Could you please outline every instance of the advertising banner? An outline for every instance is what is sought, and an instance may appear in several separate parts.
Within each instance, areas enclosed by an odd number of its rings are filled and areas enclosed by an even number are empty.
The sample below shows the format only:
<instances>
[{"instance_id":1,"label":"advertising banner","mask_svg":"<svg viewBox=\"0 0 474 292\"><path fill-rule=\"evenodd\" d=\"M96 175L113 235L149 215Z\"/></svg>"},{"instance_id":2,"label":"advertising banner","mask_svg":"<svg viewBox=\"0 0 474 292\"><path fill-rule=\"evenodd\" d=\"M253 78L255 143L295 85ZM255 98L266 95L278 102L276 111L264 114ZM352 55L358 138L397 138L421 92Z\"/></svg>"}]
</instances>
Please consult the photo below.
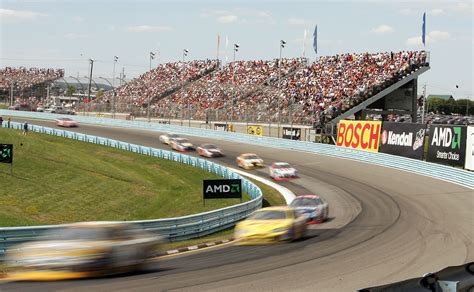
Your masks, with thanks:
<instances>
[{"instance_id":1,"label":"advertising banner","mask_svg":"<svg viewBox=\"0 0 474 292\"><path fill-rule=\"evenodd\" d=\"M220 131L227 131L227 124L221 123L215 123L214 125L214 129Z\"/></svg>"},{"instance_id":2,"label":"advertising banner","mask_svg":"<svg viewBox=\"0 0 474 292\"><path fill-rule=\"evenodd\" d=\"M455 166L459 166L464 167L466 151L466 139L467 127L463 126L439 125L430 125L430 133L427 158L428 161Z\"/></svg>"},{"instance_id":3,"label":"advertising banner","mask_svg":"<svg viewBox=\"0 0 474 292\"><path fill-rule=\"evenodd\" d=\"M380 147L380 152L422 160L424 152L424 140L426 129L426 125L422 124L408 123L398 123L384 122L382 125L382 129Z\"/></svg>"},{"instance_id":4,"label":"advertising banner","mask_svg":"<svg viewBox=\"0 0 474 292\"><path fill-rule=\"evenodd\" d=\"M0 163L4 163L11 164L13 160L13 144L0 144Z\"/></svg>"},{"instance_id":5,"label":"advertising banner","mask_svg":"<svg viewBox=\"0 0 474 292\"><path fill-rule=\"evenodd\" d=\"M203 199L220 199L233 198L237 198L242 199L242 194L241 179L220 179L216 180L203 180Z\"/></svg>"},{"instance_id":6,"label":"advertising banner","mask_svg":"<svg viewBox=\"0 0 474 292\"><path fill-rule=\"evenodd\" d=\"M341 120L338 125L338 131L336 144L339 146L344 147L364 150L374 152L378 152L380 136L381 126L381 121L359 121Z\"/></svg>"},{"instance_id":7,"label":"advertising banner","mask_svg":"<svg viewBox=\"0 0 474 292\"><path fill-rule=\"evenodd\" d=\"M474 126L470 126L468 127L467 128L467 134L466 149L465 168L466 169L470 170L474 170Z\"/></svg>"},{"instance_id":8,"label":"advertising banner","mask_svg":"<svg viewBox=\"0 0 474 292\"><path fill-rule=\"evenodd\" d=\"M263 126L259 125L250 125L248 126L247 127L247 134L258 136L263 136Z\"/></svg>"},{"instance_id":9,"label":"advertising banner","mask_svg":"<svg viewBox=\"0 0 474 292\"><path fill-rule=\"evenodd\" d=\"M283 127L282 132L282 138L287 139L296 140L300 140L301 138L301 128Z\"/></svg>"}]
</instances>

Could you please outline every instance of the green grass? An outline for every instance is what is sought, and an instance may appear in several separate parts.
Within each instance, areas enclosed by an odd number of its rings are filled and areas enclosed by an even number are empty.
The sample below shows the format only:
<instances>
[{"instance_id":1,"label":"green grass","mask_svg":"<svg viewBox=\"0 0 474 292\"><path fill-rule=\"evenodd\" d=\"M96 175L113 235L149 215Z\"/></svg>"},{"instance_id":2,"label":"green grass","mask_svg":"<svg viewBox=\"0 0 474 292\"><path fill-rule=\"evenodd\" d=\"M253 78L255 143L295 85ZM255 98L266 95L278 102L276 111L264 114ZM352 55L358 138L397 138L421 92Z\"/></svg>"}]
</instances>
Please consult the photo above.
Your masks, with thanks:
<instances>
[{"instance_id":1,"label":"green grass","mask_svg":"<svg viewBox=\"0 0 474 292\"><path fill-rule=\"evenodd\" d=\"M0 103L0 109L8 109L8 105L3 103Z\"/></svg>"},{"instance_id":2,"label":"green grass","mask_svg":"<svg viewBox=\"0 0 474 292\"><path fill-rule=\"evenodd\" d=\"M0 129L0 143L14 143L13 177L8 164L0 164L0 227L56 224L83 221L108 220L136 220L174 217L198 213L236 204L241 202L237 199L219 200L208 200L203 207L201 186L203 179L219 178L205 171L182 164L132 153L103 146L35 133L30 133L25 137L18 131L11 129ZM285 205L284 200L276 190L258 182L254 182L264 191L264 207L271 205ZM203 237L202 241L208 241L210 237ZM250 199L245 193L244 200Z\"/></svg>"},{"instance_id":3,"label":"green grass","mask_svg":"<svg viewBox=\"0 0 474 292\"><path fill-rule=\"evenodd\" d=\"M0 164L0 203L0 226L15 226L53 224L82 221L105 220L130 220L151 219L180 216L207 211L239 203L239 199L217 200L207 200L205 208L202 203L202 179L219 178L202 170L178 163L131 153L102 146L46 135L31 133L27 137L20 135L19 131L7 129L0 129L0 143L14 143L14 153L13 176L9 174L9 164Z\"/></svg>"}]
</instances>

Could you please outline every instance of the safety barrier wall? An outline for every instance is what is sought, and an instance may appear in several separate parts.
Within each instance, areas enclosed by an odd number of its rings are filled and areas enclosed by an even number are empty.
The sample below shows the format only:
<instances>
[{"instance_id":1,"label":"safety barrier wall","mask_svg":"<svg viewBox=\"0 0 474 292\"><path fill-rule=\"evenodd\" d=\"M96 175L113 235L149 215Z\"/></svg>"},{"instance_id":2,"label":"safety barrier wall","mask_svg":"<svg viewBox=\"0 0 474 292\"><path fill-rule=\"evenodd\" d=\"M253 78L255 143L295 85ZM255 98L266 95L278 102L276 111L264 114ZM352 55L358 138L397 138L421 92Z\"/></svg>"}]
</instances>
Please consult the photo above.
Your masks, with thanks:
<instances>
[{"instance_id":1,"label":"safety barrier wall","mask_svg":"<svg viewBox=\"0 0 474 292\"><path fill-rule=\"evenodd\" d=\"M353 160L376 165L393 168L458 184L470 188L474 189L474 172L472 172L449 166L442 165L383 153L373 153L361 150L351 149L339 147L332 145L267 137L260 137L244 134L218 131L198 128L190 128L181 126L142 122L75 116L74 119L82 123L112 126L135 129L143 129L160 132L171 132L184 135L203 137L207 137L211 139L224 140L236 142L276 148L287 150L308 152L328 156ZM0 116L12 116L54 120L63 115L41 113L0 110Z\"/></svg>"},{"instance_id":2,"label":"safety barrier wall","mask_svg":"<svg viewBox=\"0 0 474 292\"><path fill-rule=\"evenodd\" d=\"M209 172L228 179L242 179L242 190L250 196L251 200L240 204L203 213L173 218L151 220L129 221L135 223L137 227L167 237L169 241L176 241L199 237L233 226L237 222L243 219L262 206L262 192L260 188L250 181L223 166L204 159L165 150L142 146L101 137L33 125L29 125L29 131L52 135L107 146L154 157L170 160L200 168ZM49 226L15 227L0 228L0 255L9 247L16 244L40 237L47 231L60 227L65 225L53 225ZM15 129L22 129L23 124L12 122L11 127Z\"/></svg>"}]
</instances>

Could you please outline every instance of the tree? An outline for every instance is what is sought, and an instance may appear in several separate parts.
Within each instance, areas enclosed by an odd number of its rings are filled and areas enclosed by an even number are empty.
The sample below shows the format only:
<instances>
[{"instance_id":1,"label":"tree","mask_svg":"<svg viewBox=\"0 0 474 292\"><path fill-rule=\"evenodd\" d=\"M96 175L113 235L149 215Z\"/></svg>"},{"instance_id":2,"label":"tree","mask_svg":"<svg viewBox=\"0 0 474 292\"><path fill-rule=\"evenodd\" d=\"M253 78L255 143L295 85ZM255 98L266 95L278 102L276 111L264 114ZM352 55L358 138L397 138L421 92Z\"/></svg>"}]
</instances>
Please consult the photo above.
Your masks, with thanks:
<instances>
[{"instance_id":1,"label":"tree","mask_svg":"<svg viewBox=\"0 0 474 292\"><path fill-rule=\"evenodd\" d=\"M67 87L66 96L72 96L76 91L76 87L71 85L70 85Z\"/></svg>"}]
</instances>

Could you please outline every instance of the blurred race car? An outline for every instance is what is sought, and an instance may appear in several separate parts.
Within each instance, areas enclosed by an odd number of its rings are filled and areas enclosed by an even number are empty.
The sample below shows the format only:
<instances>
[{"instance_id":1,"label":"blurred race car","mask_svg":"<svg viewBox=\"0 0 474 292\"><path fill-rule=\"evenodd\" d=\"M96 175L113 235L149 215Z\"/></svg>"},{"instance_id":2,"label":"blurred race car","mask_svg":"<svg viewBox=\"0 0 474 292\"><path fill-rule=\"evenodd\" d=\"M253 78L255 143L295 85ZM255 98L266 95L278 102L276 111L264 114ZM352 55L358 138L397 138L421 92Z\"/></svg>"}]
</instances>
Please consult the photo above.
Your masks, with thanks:
<instances>
[{"instance_id":1,"label":"blurred race car","mask_svg":"<svg viewBox=\"0 0 474 292\"><path fill-rule=\"evenodd\" d=\"M132 224L111 222L88 222L73 224L53 230L45 234L47 239L28 242L14 246L7 251L5 261L8 273L7 278L11 280L56 280L99 276L144 268L150 259L155 255L158 245L163 239L159 236L154 236L136 228Z\"/></svg>"},{"instance_id":2,"label":"blurred race car","mask_svg":"<svg viewBox=\"0 0 474 292\"><path fill-rule=\"evenodd\" d=\"M307 229L306 220L296 209L284 206L286 207L269 207L258 210L251 215L245 220L238 223L235 228L235 239L237 240L237 244L261 244L284 241L292 241L304 237Z\"/></svg>"},{"instance_id":3,"label":"blurred race car","mask_svg":"<svg viewBox=\"0 0 474 292\"><path fill-rule=\"evenodd\" d=\"M236 158L236 162L239 167L246 169L251 169L259 167L263 167L263 160L253 153L245 153L247 154L242 154Z\"/></svg>"},{"instance_id":4,"label":"blurred race car","mask_svg":"<svg viewBox=\"0 0 474 292\"><path fill-rule=\"evenodd\" d=\"M302 195L297 197L288 205L295 208L300 212L307 218L309 224L321 223L327 220L329 210L328 203L322 200L319 196L315 195Z\"/></svg>"},{"instance_id":5,"label":"blurred race car","mask_svg":"<svg viewBox=\"0 0 474 292\"><path fill-rule=\"evenodd\" d=\"M171 139L179 138L179 135L170 133L166 134L164 134L159 136L159 140L160 142L165 144L169 144Z\"/></svg>"},{"instance_id":6,"label":"blurred race car","mask_svg":"<svg viewBox=\"0 0 474 292\"><path fill-rule=\"evenodd\" d=\"M188 139L184 138L173 138L175 139L170 139L169 145L170 145L172 149L178 151L182 152L189 151L193 151L195 150L195 146L191 143L190 143Z\"/></svg>"},{"instance_id":7,"label":"blurred race car","mask_svg":"<svg viewBox=\"0 0 474 292\"><path fill-rule=\"evenodd\" d=\"M200 156L211 157L220 157L224 156L224 155L221 149L219 149L216 145L212 144L203 144L198 147L197 148L197 152Z\"/></svg>"},{"instance_id":8,"label":"blurred race car","mask_svg":"<svg viewBox=\"0 0 474 292\"><path fill-rule=\"evenodd\" d=\"M57 118L56 120L55 118L56 125L62 127L78 127L78 122L69 118Z\"/></svg>"},{"instance_id":9,"label":"blurred race car","mask_svg":"<svg viewBox=\"0 0 474 292\"><path fill-rule=\"evenodd\" d=\"M287 179L292 178L296 178L298 177L297 170L285 162L276 162L271 165L269 169L270 175L270 177L276 180Z\"/></svg>"}]
</instances>

